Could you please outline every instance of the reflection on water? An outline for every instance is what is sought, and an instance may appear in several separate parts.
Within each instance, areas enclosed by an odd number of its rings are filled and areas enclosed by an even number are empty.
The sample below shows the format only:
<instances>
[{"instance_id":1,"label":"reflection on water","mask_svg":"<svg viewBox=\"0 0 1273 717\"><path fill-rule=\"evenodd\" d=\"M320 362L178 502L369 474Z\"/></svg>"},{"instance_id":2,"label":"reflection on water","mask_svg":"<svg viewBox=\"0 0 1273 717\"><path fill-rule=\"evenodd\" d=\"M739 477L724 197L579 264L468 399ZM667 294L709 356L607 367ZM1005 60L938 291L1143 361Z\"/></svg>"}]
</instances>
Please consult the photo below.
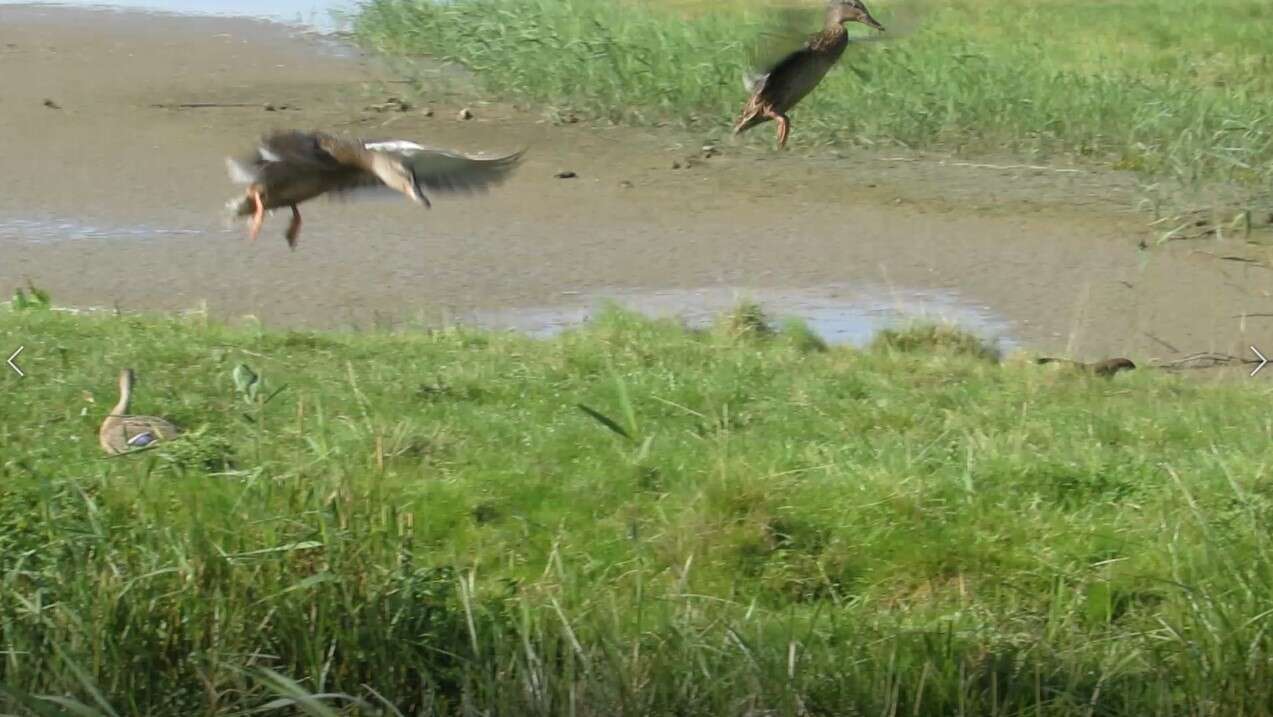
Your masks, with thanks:
<instances>
[{"instance_id":1,"label":"reflection on water","mask_svg":"<svg viewBox=\"0 0 1273 717\"><path fill-rule=\"evenodd\" d=\"M234 16L260 19L300 26L320 32L344 31L348 24L343 16L357 10L357 0L264 0L256 3L251 0L64 0L57 2L42 2L37 4L109 8L207 16ZM20 0L0 0L0 5L31 4Z\"/></svg>"},{"instance_id":2,"label":"reflection on water","mask_svg":"<svg viewBox=\"0 0 1273 717\"><path fill-rule=\"evenodd\" d=\"M17 219L0 217L0 241L17 241L35 243L45 243L58 241L92 239L135 239L156 238L164 236L205 234L203 230L166 228L138 225L127 226L109 225L94 225L63 219Z\"/></svg>"},{"instance_id":3,"label":"reflection on water","mask_svg":"<svg viewBox=\"0 0 1273 717\"><path fill-rule=\"evenodd\" d=\"M489 328L520 330L538 336L551 336L584 323L608 300L624 308L655 317L677 317L690 326L700 328L744 299L757 302L771 319L799 318L828 343L860 346L868 343L878 331L917 319L954 324L1010 351L1017 343L1006 334L1012 326L986 306L968 303L952 292L911 290L874 286L789 290L752 290L744 292L729 288L645 291L613 291L574 295L557 306L520 308L473 312L463 317L463 322Z\"/></svg>"}]
</instances>

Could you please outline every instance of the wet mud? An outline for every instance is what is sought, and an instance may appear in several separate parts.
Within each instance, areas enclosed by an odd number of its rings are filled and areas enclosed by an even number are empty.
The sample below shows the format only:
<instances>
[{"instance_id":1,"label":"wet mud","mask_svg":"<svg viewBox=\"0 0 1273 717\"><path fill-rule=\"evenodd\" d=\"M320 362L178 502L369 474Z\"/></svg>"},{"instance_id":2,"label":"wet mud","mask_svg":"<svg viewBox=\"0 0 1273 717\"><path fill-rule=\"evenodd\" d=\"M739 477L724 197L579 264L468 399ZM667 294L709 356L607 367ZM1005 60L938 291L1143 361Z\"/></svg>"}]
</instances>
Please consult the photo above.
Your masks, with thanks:
<instances>
[{"instance_id":1,"label":"wet mud","mask_svg":"<svg viewBox=\"0 0 1273 717\"><path fill-rule=\"evenodd\" d=\"M715 137L669 128L636 129L552 123L539 111L465 100L425 80L423 93L410 93L401 74L355 51L273 24L232 18L196 18L38 6L0 5L0 286L6 293L30 279L62 304L141 310L186 310L202 306L219 317L255 316L268 325L335 328L410 321L462 320L518 328L569 324L606 298L661 312L702 314L728 297L751 296L781 315L798 315L852 343L887 319L942 305L952 319L1006 338L1016 347L1082 358L1114 355L1167 359L1200 351L1245 352L1248 345L1273 344L1273 300L1265 250L1233 235L1155 244L1162 231L1135 209L1137 185L1131 176L1076 167L1038 166L1009 159L968 161L891 151L816 151L795 142L793 151L777 153L763 128L737 143ZM427 211L403 201L315 202L303 206L305 225L296 252L285 246L285 216L268 218L259 242L248 243L242 224L228 225L223 207L240 189L227 180L223 157L249 149L262 131L284 127L317 128L491 153L530 147L524 165L510 182L484 197L438 197Z\"/></svg>"}]
</instances>

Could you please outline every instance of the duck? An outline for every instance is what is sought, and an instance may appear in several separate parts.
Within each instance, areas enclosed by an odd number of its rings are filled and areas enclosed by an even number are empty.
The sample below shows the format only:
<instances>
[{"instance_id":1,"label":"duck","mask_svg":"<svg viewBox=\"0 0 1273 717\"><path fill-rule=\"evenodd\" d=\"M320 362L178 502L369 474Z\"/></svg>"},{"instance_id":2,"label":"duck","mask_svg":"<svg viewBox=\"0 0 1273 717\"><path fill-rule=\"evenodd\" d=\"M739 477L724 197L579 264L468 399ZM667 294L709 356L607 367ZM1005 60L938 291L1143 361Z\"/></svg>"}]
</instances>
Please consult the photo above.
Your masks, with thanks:
<instances>
[{"instance_id":1,"label":"duck","mask_svg":"<svg viewBox=\"0 0 1273 717\"><path fill-rule=\"evenodd\" d=\"M423 189L444 193L479 192L504 181L520 161L525 149L502 156L485 158L425 146L406 140L368 141L321 132L290 129L263 134L254 152L244 157L225 159L232 182L247 185L244 196L234 198L226 205L234 218L252 216L248 237L254 242L262 227L265 210L288 207L292 216L285 235L289 247L295 250L303 221L297 205L324 194L397 192L428 209L432 206Z\"/></svg>"},{"instance_id":2,"label":"duck","mask_svg":"<svg viewBox=\"0 0 1273 717\"><path fill-rule=\"evenodd\" d=\"M118 455L149 447L160 441L171 440L181 433L180 429L168 420L159 417L128 414L136 375L132 369L127 368L122 370L118 378L119 400L103 421L99 430L99 442L102 449L109 455Z\"/></svg>"},{"instance_id":3,"label":"duck","mask_svg":"<svg viewBox=\"0 0 1273 717\"><path fill-rule=\"evenodd\" d=\"M749 129L770 120L777 122L778 149L784 149L792 126L787 113L815 88L842 56L849 42L845 23L858 22L883 33L885 29L871 14L861 0L831 0L826 8L824 29L810 36L803 46L781 58L762 74L744 74L744 86L751 94L733 128L732 134L736 136Z\"/></svg>"},{"instance_id":4,"label":"duck","mask_svg":"<svg viewBox=\"0 0 1273 717\"><path fill-rule=\"evenodd\" d=\"M1073 366L1077 369L1098 376L1106 378L1112 377L1121 371L1137 369L1136 364L1130 359L1123 357L1114 357L1091 363L1085 363L1057 357L1042 357L1035 360L1036 364L1063 363Z\"/></svg>"}]
</instances>

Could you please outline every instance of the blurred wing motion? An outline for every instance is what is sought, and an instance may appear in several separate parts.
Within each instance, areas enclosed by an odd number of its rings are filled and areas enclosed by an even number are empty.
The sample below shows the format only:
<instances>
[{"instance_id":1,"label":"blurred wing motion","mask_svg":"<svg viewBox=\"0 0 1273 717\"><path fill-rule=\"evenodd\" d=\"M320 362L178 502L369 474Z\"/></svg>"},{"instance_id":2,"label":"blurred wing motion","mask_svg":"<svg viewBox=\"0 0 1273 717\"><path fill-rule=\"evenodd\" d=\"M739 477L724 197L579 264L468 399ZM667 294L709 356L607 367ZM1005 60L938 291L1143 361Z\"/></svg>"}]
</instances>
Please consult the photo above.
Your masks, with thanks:
<instances>
[{"instance_id":1,"label":"blurred wing motion","mask_svg":"<svg viewBox=\"0 0 1273 717\"><path fill-rule=\"evenodd\" d=\"M519 162L525 150L498 157L469 156L452 151L430 148L405 140L373 141L338 137L327 133L286 130L271 133L261 139L253 155L239 159L227 158L227 168L232 181L248 185L244 196L231 200L228 206L234 216L253 216L250 237L254 240L261 227L266 209L289 207L293 215L286 234L289 245L294 248L301 224L299 204L324 194L334 196L373 193L400 193L427 207L431 205L423 189L444 193L469 193L483 191L507 179Z\"/></svg>"},{"instance_id":2,"label":"blurred wing motion","mask_svg":"<svg viewBox=\"0 0 1273 717\"><path fill-rule=\"evenodd\" d=\"M745 72L744 77L744 86L749 93L755 94L761 91L770 81L779 82L783 81L784 77L794 73L808 62L808 56L813 53L806 47L801 47L780 58L761 72Z\"/></svg>"},{"instance_id":3,"label":"blurred wing motion","mask_svg":"<svg viewBox=\"0 0 1273 717\"><path fill-rule=\"evenodd\" d=\"M767 78L775 74L781 74L782 68L800 65L799 57L807 51L806 44L810 37L810 29L818 27L821 21L821 11L815 7L783 7L772 11L767 22L748 52L750 70L743 72L743 86L746 91L753 94L761 89ZM887 22L888 32L852 35L847 52L852 52L854 48L880 42L890 42L913 33L920 27L929 7L929 0L909 0L909 2L892 6Z\"/></svg>"},{"instance_id":4,"label":"blurred wing motion","mask_svg":"<svg viewBox=\"0 0 1273 717\"><path fill-rule=\"evenodd\" d=\"M321 133L283 131L264 136L252 157L226 160L231 180L241 184L261 183L275 186L306 185L334 194L357 193L361 190L398 192L428 204L422 193L423 188L443 193L467 193L483 191L506 180L520 162L525 150L498 157L471 156L452 151L427 147L405 140L365 141L341 138Z\"/></svg>"},{"instance_id":5,"label":"blurred wing motion","mask_svg":"<svg viewBox=\"0 0 1273 717\"><path fill-rule=\"evenodd\" d=\"M777 67L803 48L809 38L810 30L820 24L820 11L806 7L784 7L773 11L766 21L765 28L758 36L748 52L749 65L752 69L744 73L744 87L750 94L759 90L764 79Z\"/></svg>"},{"instance_id":6,"label":"blurred wing motion","mask_svg":"<svg viewBox=\"0 0 1273 717\"><path fill-rule=\"evenodd\" d=\"M234 183L245 184L261 182L285 169L291 174L316 173L329 173L339 169L339 165L320 148L318 134L296 131L279 131L264 136L251 156L240 158L226 158L230 178Z\"/></svg>"},{"instance_id":7,"label":"blurred wing motion","mask_svg":"<svg viewBox=\"0 0 1273 717\"><path fill-rule=\"evenodd\" d=\"M498 157L469 156L446 150L425 147L408 141L394 140L390 141L364 143L363 148L378 158L372 162L373 168L386 164L400 166L404 172L412 176L418 193L421 188L444 193L465 193L482 192L505 181L517 166L525 150ZM392 187L392 183L383 179L382 172L377 172L384 184Z\"/></svg>"}]
</instances>

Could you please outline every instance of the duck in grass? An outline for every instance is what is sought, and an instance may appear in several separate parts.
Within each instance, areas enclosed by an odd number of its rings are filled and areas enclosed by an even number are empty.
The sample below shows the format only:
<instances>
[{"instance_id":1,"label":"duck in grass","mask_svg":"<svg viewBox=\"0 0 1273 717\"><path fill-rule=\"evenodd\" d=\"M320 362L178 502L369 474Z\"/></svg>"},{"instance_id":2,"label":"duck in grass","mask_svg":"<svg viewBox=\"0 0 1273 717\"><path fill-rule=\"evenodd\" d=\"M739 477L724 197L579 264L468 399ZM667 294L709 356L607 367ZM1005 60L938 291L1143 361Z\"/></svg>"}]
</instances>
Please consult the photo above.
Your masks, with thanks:
<instances>
[{"instance_id":1,"label":"duck in grass","mask_svg":"<svg viewBox=\"0 0 1273 717\"><path fill-rule=\"evenodd\" d=\"M117 455L145 448L159 441L175 438L181 431L170 422L160 417L136 415L128 415L135 379L133 369L123 369L118 377L119 400L102 423L99 432L99 442L103 450L109 455Z\"/></svg>"},{"instance_id":2,"label":"duck in grass","mask_svg":"<svg viewBox=\"0 0 1273 717\"><path fill-rule=\"evenodd\" d=\"M826 9L824 30L809 37L802 47L790 53L759 75L749 75L744 78L744 86L752 93L733 129L734 136L772 119L778 124L778 148L785 148L792 124L786 114L818 85L843 54L850 41L844 25L850 22L859 22L881 32L885 28L874 19L861 0L831 0Z\"/></svg>"},{"instance_id":3,"label":"duck in grass","mask_svg":"<svg viewBox=\"0 0 1273 717\"><path fill-rule=\"evenodd\" d=\"M446 150L430 148L405 140L369 141L339 137L321 132L283 130L265 134L252 155L239 159L227 158L230 180L247 185L245 196L231 200L228 206L235 217L252 216L249 237L255 241L263 223L265 210L286 207L293 213L285 236L290 247L295 248L302 223L298 205L323 194L398 192L429 209L431 205L424 188L443 193L480 192L505 180L521 159L522 151L499 157L487 158L473 157Z\"/></svg>"},{"instance_id":4,"label":"duck in grass","mask_svg":"<svg viewBox=\"0 0 1273 717\"><path fill-rule=\"evenodd\" d=\"M1121 371L1132 370L1137 368L1134 362L1124 357L1114 357L1091 363L1086 363L1055 357L1042 357L1035 360L1035 364L1044 364L1057 363L1072 366L1077 369L1094 375L1106 378L1112 377Z\"/></svg>"}]
</instances>

